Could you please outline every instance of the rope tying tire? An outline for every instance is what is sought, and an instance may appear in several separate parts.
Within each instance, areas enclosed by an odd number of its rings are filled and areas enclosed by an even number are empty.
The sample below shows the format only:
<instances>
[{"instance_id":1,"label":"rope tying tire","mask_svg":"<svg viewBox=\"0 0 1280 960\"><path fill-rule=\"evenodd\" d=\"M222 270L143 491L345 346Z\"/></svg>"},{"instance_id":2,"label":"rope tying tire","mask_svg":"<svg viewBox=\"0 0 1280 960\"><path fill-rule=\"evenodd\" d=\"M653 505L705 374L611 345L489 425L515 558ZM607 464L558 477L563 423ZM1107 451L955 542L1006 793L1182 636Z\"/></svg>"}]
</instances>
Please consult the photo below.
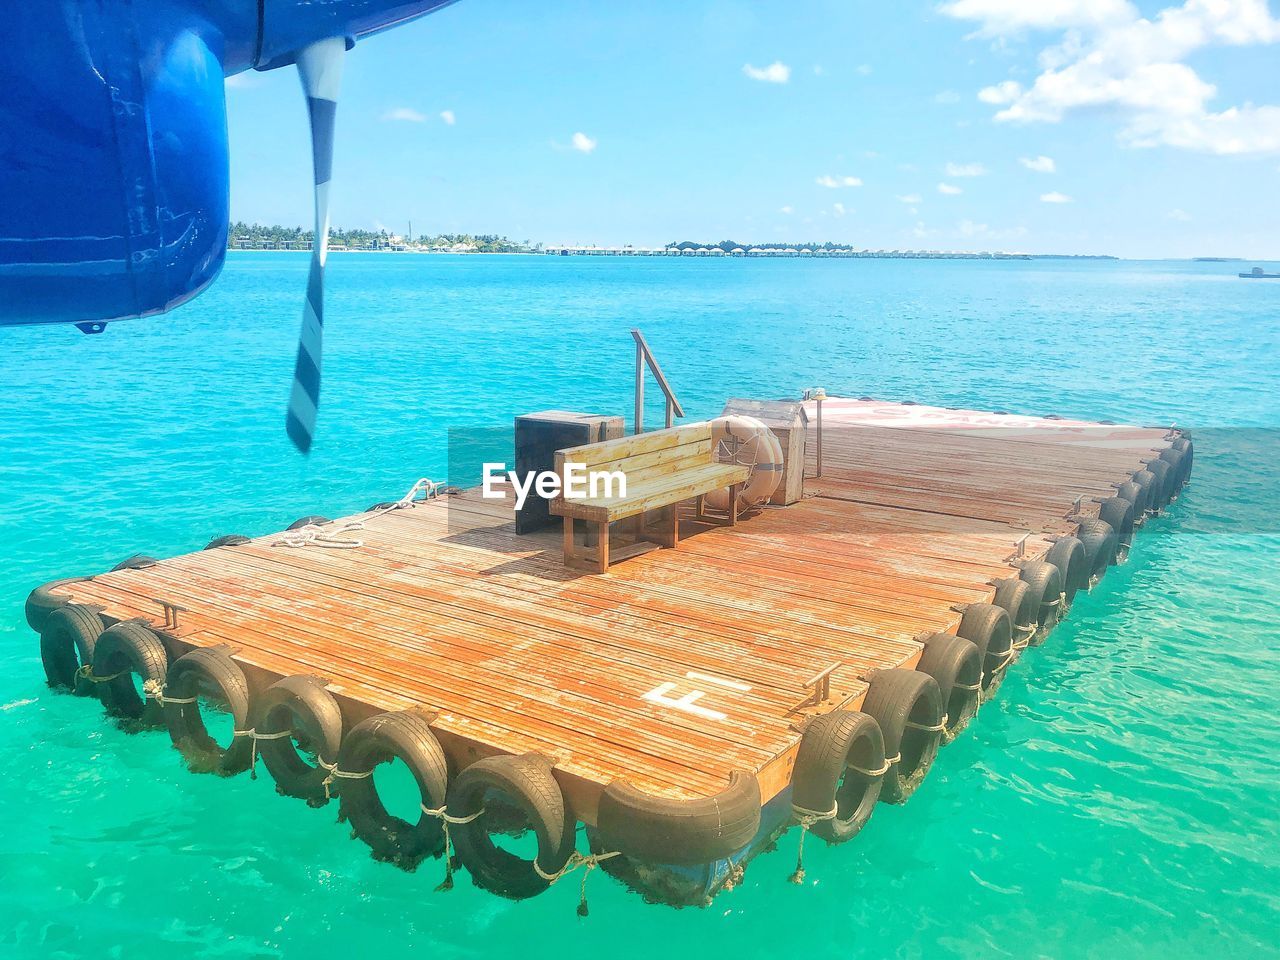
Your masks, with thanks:
<instances>
[{"instance_id":1,"label":"rope tying tire","mask_svg":"<svg viewBox=\"0 0 1280 960\"><path fill-rule=\"evenodd\" d=\"M536 858L532 861L533 869L541 879L551 885L567 874L581 867L585 867L580 884L580 898L576 914L581 917L588 917L589 911L585 891L586 883L590 874L600 863L621 855L621 851L616 851L585 855L574 849L564 867L553 873L544 872L539 865Z\"/></svg>"},{"instance_id":2,"label":"rope tying tire","mask_svg":"<svg viewBox=\"0 0 1280 960\"><path fill-rule=\"evenodd\" d=\"M884 763L878 770L872 770L859 767L850 764L847 769L854 771L868 777L876 777L883 776L891 770L894 764L898 763L901 759L901 753L885 759Z\"/></svg>"},{"instance_id":3,"label":"rope tying tire","mask_svg":"<svg viewBox=\"0 0 1280 960\"><path fill-rule=\"evenodd\" d=\"M330 789L335 779L346 779L357 780L372 777L373 771L358 772L344 771L339 769L336 763L328 763L321 757L316 757L317 766L327 771L327 775L322 782L326 801L331 799Z\"/></svg>"},{"instance_id":4,"label":"rope tying tire","mask_svg":"<svg viewBox=\"0 0 1280 960\"><path fill-rule=\"evenodd\" d=\"M453 875L455 868L452 842L449 829L451 824L460 825L472 823L486 812L483 807L472 814L460 817L456 817L447 813L447 804L436 808L429 808L424 803L420 807L422 814L441 820L445 843L444 850L444 858L446 871L444 879L436 888L436 892L441 892L453 889ZM536 871L537 867L535 857L534 865Z\"/></svg>"},{"instance_id":5,"label":"rope tying tire","mask_svg":"<svg viewBox=\"0 0 1280 960\"><path fill-rule=\"evenodd\" d=\"M164 695L165 684L150 680L143 683L143 692L146 697L156 701L162 708L166 703L181 704L191 704L196 702L197 697L168 697Z\"/></svg>"},{"instance_id":6,"label":"rope tying tire","mask_svg":"<svg viewBox=\"0 0 1280 960\"><path fill-rule=\"evenodd\" d=\"M250 771L250 779L257 780L256 765L258 754L257 744L259 740L277 740L292 736L292 729L268 734L259 734L255 729L251 728L244 730L233 730L232 735L233 739L246 736L252 738L249 767Z\"/></svg>"},{"instance_id":7,"label":"rope tying tire","mask_svg":"<svg viewBox=\"0 0 1280 960\"><path fill-rule=\"evenodd\" d=\"M365 520L352 520L334 530L326 532L318 524L308 524L295 530L288 531L270 545L292 548L301 548L311 545L333 549L357 549L364 546L364 541L358 538L340 536L365 529ZM395 510L414 507L418 493L425 493L424 500L437 499L444 485L427 478L420 478L400 499L380 509L367 512L371 519Z\"/></svg>"},{"instance_id":8,"label":"rope tying tire","mask_svg":"<svg viewBox=\"0 0 1280 960\"><path fill-rule=\"evenodd\" d=\"M75 677L96 684L109 682L123 675L129 671L121 671L108 675L102 676L98 676L93 673L92 663L86 663L76 670Z\"/></svg>"},{"instance_id":9,"label":"rope tying tire","mask_svg":"<svg viewBox=\"0 0 1280 960\"><path fill-rule=\"evenodd\" d=\"M946 730L948 719L947 715L944 713L940 722L934 725L916 723L910 720L904 721L904 726L911 728L928 732L940 732Z\"/></svg>"},{"instance_id":10,"label":"rope tying tire","mask_svg":"<svg viewBox=\"0 0 1280 960\"><path fill-rule=\"evenodd\" d=\"M825 813L808 809L792 804L791 810L801 829L797 853L797 861L795 870L789 878L790 882L797 885L803 884L805 877L805 873L803 865L803 853L805 838L811 827L819 822L836 818L839 812L838 804L829 811Z\"/></svg>"}]
</instances>

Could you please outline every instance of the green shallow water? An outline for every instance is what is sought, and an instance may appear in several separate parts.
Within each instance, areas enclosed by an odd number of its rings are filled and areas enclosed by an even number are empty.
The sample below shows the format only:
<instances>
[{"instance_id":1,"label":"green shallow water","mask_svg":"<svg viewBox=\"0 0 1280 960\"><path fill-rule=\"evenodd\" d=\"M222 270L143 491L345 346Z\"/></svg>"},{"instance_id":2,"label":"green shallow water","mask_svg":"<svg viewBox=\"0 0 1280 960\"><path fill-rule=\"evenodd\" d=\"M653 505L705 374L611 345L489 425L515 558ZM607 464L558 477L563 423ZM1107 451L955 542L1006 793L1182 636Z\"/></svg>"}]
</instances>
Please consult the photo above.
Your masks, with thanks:
<instances>
[{"instance_id":1,"label":"green shallow water","mask_svg":"<svg viewBox=\"0 0 1280 960\"><path fill-rule=\"evenodd\" d=\"M0 329L0 917L2 957L198 956L727 956L1261 957L1280 954L1280 817L1277 813L1280 528L1272 511L1280 481L1274 426L1280 403L1280 284L1237 282L1235 264L847 261L737 262L337 255L332 259L324 407L317 451L304 464L287 449L282 420L307 257L235 254L215 288L169 318L115 325L98 339L59 329ZM508 424L513 413L550 407L629 412L630 325L642 326L691 416L714 415L727 395L772 396L820 384L832 393L1139 422L1176 422L1197 428L1195 482L1043 646L1030 651L964 735L943 751L923 789L903 808L881 805L863 835L843 848L806 844L807 885L792 886L796 833L749 866L742 886L701 910L650 907L599 872L589 879L590 917L576 918L577 878L528 903L512 904L476 890L463 874L453 892L437 893L439 861L408 874L374 862L333 815L275 795L269 780L189 775L163 734L127 735L104 721L97 703L48 691L21 604L30 588L54 576L99 571L140 550L162 556L193 550L218 533L266 533L305 513L345 514L401 493L420 475L444 475L448 428Z\"/></svg>"}]
</instances>

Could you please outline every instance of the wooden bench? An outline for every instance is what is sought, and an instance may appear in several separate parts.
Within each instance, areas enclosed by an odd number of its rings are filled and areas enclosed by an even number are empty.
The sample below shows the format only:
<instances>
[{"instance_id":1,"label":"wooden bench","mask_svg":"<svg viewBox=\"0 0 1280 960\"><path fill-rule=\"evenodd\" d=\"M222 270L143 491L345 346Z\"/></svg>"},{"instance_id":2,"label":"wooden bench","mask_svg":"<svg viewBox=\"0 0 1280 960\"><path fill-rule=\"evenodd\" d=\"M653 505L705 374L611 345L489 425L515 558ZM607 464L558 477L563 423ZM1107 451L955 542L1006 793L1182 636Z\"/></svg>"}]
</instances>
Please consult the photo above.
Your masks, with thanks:
<instances>
[{"instance_id":1,"label":"wooden bench","mask_svg":"<svg viewBox=\"0 0 1280 960\"><path fill-rule=\"evenodd\" d=\"M748 466L715 462L709 421L566 449L556 452L556 470L564 485L567 463L583 464L585 471L578 483L583 487L592 473L619 472L626 477L626 497L619 496L619 484L615 481L609 497L602 481L598 483L594 496L567 498L564 489L550 504L551 513L564 517L564 563L577 566L589 564L602 573L609 567L609 523L664 509L669 515L658 543L674 548L679 540L678 503L696 498L698 519L704 518L703 499L706 494L723 488L730 490L727 524L736 524L738 492L751 473ZM594 563L581 556L574 539L575 519L593 525L597 547Z\"/></svg>"}]
</instances>

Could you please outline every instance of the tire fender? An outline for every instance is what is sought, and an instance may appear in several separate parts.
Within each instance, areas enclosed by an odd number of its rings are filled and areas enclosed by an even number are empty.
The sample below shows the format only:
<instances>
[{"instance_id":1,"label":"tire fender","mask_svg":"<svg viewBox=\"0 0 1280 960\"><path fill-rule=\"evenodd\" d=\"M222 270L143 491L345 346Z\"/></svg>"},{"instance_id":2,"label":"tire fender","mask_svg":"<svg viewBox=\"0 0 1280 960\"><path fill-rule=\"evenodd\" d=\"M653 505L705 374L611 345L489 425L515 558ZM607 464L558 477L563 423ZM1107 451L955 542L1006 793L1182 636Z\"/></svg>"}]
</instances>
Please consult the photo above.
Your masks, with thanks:
<instances>
[{"instance_id":1,"label":"tire fender","mask_svg":"<svg viewBox=\"0 0 1280 960\"><path fill-rule=\"evenodd\" d=\"M1156 479L1153 485L1154 503L1158 508L1163 509L1170 503L1176 492L1175 484L1176 478L1173 465L1166 460L1156 459L1147 463L1146 468Z\"/></svg>"},{"instance_id":2,"label":"tire fender","mask_svg":"<svg viewBox=\"0 0 1280 960\"><path fill-rule=\"evenodd\" d=\"M141 679L144 690L155 689L165 683L168 667L168 654L162 642L154 632L138 622L124 621L107 628L99 637L94 649L93 672L100 685L99 694L108 715L137 723L139 728L160 729L166 725L161 704L152 697L140 697L132 679L135 674Z\"/></svg>"},{"instance_id":3,"label":"tire fender","mask_svg":"<svg viewBox=\"0 0 1280 960\"><path fill-rule=\"evenodd\" d=\"M57 587L78 582L86 582L93 578L83 577L72 577L53 580L32 590L26 601L24 611L26 620L31 629L38 634L42 632L49 616L54 610L64 606L71 602L71 598L54 592Z\"/></svg>"},{"instance_id":4,"label":"tire fender","mask_svg":"<svg viewBox=\"0 0 1280 960\"><path fill-rule=\"evenodd\" d=\"M881 791L885 769L884 741L879 726L869 714L854 711L834 710L812 718L804 729L791 780L793 816L826 814L834 810L836 815L814 820L809 830L831 843L842 843L856 836L871 816Z\"/></svg>"},{"instance_id":5,"label":"tire fender","mask_svg":"<svg viewBox=\"0 0 1280 960\"><path fill-rule=\"evenodd\" d=\"M250 538L240 535L232 534L215 537L202 549L207 550L216 549L220 547L241 545L250 542Z\"/></svg>"},{"instance_id":6,"label":"tire fender","mask_svg":"<svg viewBox=\"0 0 1280 960\"><path fill-rule=\"evenodd\" d=\"M880 799L892 803L902 803L919 787L936 757L942 734L942 707L939 689L933 678L919 671L895 668L874 672L861 710L874 718L881 729L889 769L884 776Z\"/></svg>"},{"instance_id":7,"label":"tire fender","mask_svg":"<svg viewBox=\"0 0 1280 960\"><path fill-rule=\"evenodd\" d=\"M232 716L235 731L249 731L250 697L247 681L241 669L223 648L196 648L176 659L167 672L162 698L164 717L173 743L182 754L193 772L210 772L229 777L249 768L254 743L251 736L233 734L231 741L225 748L207 732L198 697L202 690L215 690Z\"/></svg>"},{"instance_id":8,"label":"tire fender","mask_svg":"<svg viewBox=\"0 0 1280 960\"><path fill-rule=\"evenodd\" d=\"M297 519L286 528L289 532L309 526L323 526L332 522L329 518L319 515L308 515Z\"/></svg>"},{"instance_id":9,"label":"tire fender","mask_svg":"<svg viewBox=\"0 0 1280 960\"><path fill-rule=\"evenodd\" d=\"M996 581L996 588L992 603L1004 609L1010 618L1014 644L1019 647L1026 645L1036 632L1038 621L1038 601L1026 583L1018 577L1011 577Z\"/></svg>"},{"instance_id":10,"label":"tire fender","mask_svg":"<svg viewBox=\"0 0 1280 960\"><path fill-rule=\"evenodd\" d=\"M1144 516L1154 515L1159 512L1160 505L1158 501L1158 482L1154 473L1144 468L1134 472L1131 476L1131 481L1138 485L1143 491L1143 498Z\"/></svg>"},{"instance_id":11,"label":"tire fender","mask_svg":"<svg viewBox=\"0 0 1280 960\"><path fill-rule=\"evenodd\" d=\"M116 572L128 570L142 569L156 565L159 561L155 558L145 554L139 553L131 556L121 561L111 568L111 572Z\"/></svg>"},{"instance_id":12,"label":"tire fender","mask_svg":"<svg viewBox=\"0 0 1280 960\"><path fill-rule=\"evenodd\" d=\"M1109 524L1115 530L1119 546L1127 547L1131 544L1133 536L1135 511L1134 504L1130 501L1120 496L1115 496L1103 501L1099 507L1099 518Z\"/></svg>"},{"instance_id":13,"label":"tire fender","mask_svg":"<svg viewBox=\"0 0 1280 960\"><path fill-rule=\"evenodd\" d=\"M982 661L977 647L972 641L948 633L935 633L924 641L924 648L917 670L932 677L938 686L946 727L944 739L948 741L956 736L974 716L979 706L982 675Z\"/></svg>"},{"instance_id":14,"label":"tire fender","mask_svg":"<svg viewBox=\"0 0 1280 960\"><path fill-rule=\"evenodd\" d=\"M332 792L326 784L330 774L330 766L338 761L343 737L343 717L338 702L319 678L301 674L280 679L261 694L256 703L256 717L253 726L259 736L257 750L281 794L305 800L313 807L326 804ZM304 758L292 741L296 737L318 756L319 764L313 765Z\"/></svg>"},{"instance_id":15,"label":"tire fender","mask_svg":"<svg viewBox=\"0 0 1280 960\"><path fill-rule=\"evenodd\" d=\"M957 635L972 642L977 648L981 658L984 688L993 683L1000 671L1011 661L1014 652L1011 620L1003 608L987 603L973 603L966 607L956 631ZM890 749L886 741L886 749Z\"/></svg>"},{"instance_id":16,"label":"tire fender","mask_svg":"<svg viewBox=\"0 0 1280 960\"><path fill-rule=\"evenodd\" d=\"M1069 607L1077 591L1088 586L1090 573L1088 559L1084 546L1076 536L1064 536L1058 538L1046 553L1044 560L1057 566L1063 577L1063 590L1065 594L1065 605ZM1065 606L1062 613L1066 613Z\"/></svg>"},{"instance_id":17,"label":"tire fender","mask_svg":"<svg viewBox=\"0 0 1280 960\"><path fill-rule=\"evenodd\" d=\"M96 695L96 685L84 678L81 672L82 667L92 665L95 645L104 628L103 620L94 609L84 605L68 603L50 612L40 635L40 647L41 657L49 686L66 689L80 696Z\"/></svg>"},{"instance_id":18,"label":"tire fender","mask_svg":"<svg viewBox=\"0 0 1280 960\"><path fill-rule=\"evenodd\" d=\"M1077 536L1084 548L1091 582L1102 579L1108 567L1116 562L1119 541L1115 529L1106 521L1099 518L1084 518L1079 522Z\"/></svg>"},{"instance_id":19,"label":"tire fender","mask_svg":"<svg viewBox=\"0 0 1280 960\"><path fill-rule=\"evenodd\" d=\"M526 899L544 891L569 862L576 840L576 824L552 771L552 764L541 754L531 753L520 756L499 756L479 760L462 771L448 789L448 815L465 820L450 827L456 853L478 887L512 900ZM493 844L494 818L485 808L487 793L494 790L517 809L537 837L537 851L533 860L526 860ZM504 828L499 817L496 829Z\"/></svg>"},{"instance_id":20,"label":"tire fender","mask_svg":"<svg viewBox=\"0 0 1280 960\"><path fill-rule=\"evenodd\" d=\"M448 772L446 758L424 715L414 710L378 714L361 721L345 736L339 755L340 817L350 822L355 835L369 846L374 859L393 863L406 870L413 870L424 858L438 856L445 848L443 820L423 813L415 824L388 813L380 798L372 774L378 764L398 759L407 765L418 787L420 803L424 809L437 810L446 806Z\"/></svg>"},{"instance_id":21,"label":"tire fender","mask_svg":"<svg viewBox=\"0 0 1280 960\"><path fill-rule=\"evenodd\" d=\"M734 771L724 791L710 797L682 801L655 797L640 791L621 780L615 780L606 787L600 797L597 818L597 828L601 841L608 849L643 862L679 865L698 865L729 857L749 844L759 828L762 804L759 783L752 772Z\"/></svg>"},{"instance_id":22,"label":"tire fender","mask_svg":"<svg viewBox=\"0 0 1280 960\"><path fill-rule=\"evenodd\" d=\"M1038 611L1037 617L1040 627L1037 635L1041 640L1058 620L1062 612L1061 608L1063 600L1063 582L1060 570L1054 564L1041 560L1024 563L1019 572L1020 579L1027 583L1031 595L1037 599Z\"/></svg>"}]
</instances>

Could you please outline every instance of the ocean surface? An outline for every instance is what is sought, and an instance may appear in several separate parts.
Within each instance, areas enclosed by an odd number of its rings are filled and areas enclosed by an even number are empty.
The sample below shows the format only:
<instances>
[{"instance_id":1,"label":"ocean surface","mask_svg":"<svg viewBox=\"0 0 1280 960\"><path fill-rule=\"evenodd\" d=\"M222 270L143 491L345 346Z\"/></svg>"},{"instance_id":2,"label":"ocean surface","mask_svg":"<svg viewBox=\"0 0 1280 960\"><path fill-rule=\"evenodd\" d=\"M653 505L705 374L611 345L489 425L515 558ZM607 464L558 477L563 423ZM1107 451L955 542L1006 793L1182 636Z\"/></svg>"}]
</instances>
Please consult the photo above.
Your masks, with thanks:
<instances>
[{"instance_id":1,"label":"ocean surface","mask_svg":"<svg viewBox=\"0 0 1280 960\"><path fill-rule=\"evenodd\" d=\"M751 261L335 254L331 259L322 421L314 454L304 462L288 446L282 426L307 268L307 254L233 254L215 287L171 316L116 324L96 338L65 328L0 328L0 957L673 957L1259 957L1280 955L1280 522L1275 515L1280 469L1280 282L1237 280L1242 265L1151 262ZM162 556L191 551L219 533L267 533L304 514L342 515L403 493L418 476L445 476L448 429L509 425L513 414L552 407L631 414L632 325L643 329L690 416L717 415L726 396L795 396L811 385L839 394L1194 427L1197 439L1194 484L1042 647L1031 649L969 729L941 754L923 788L903 807L880 806L863 835L844 847L806 846L807 885L790 885L797 833L749 866L742 886L701 910L651 907L598 871L589 880L590 917L576 917L577 876L531 902L511 903L476 890L465 876L445 894L438 860L410 875L374 861L334 815L276 795L270 780L189 775L163 733L128 735L105 721L96 702L50 692L21 605L31 587L57 576L100 571L138 550ZM649 423L662 420L653 385Z\"/></svg>"}]
</instances>

